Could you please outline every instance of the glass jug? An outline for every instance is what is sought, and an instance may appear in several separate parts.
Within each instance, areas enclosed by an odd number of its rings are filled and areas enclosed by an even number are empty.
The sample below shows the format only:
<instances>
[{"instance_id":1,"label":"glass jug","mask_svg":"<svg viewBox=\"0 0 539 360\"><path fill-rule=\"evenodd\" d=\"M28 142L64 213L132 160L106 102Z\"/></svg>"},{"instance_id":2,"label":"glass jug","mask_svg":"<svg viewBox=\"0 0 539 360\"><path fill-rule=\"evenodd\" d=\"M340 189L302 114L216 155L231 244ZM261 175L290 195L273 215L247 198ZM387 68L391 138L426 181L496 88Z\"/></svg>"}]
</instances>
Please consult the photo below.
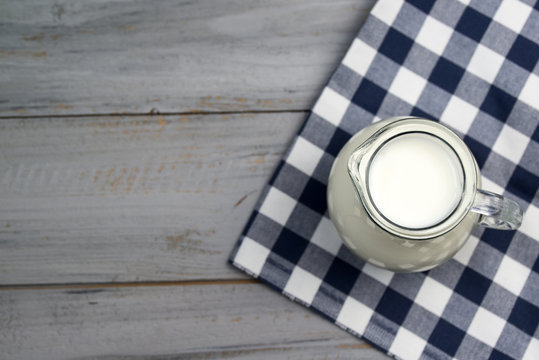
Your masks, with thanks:
<instances>
[{"instance_id":1,"label":"glass jug","mask_svg":"<svg viewBox=\"0 0 539 360\"><path fill-rule=\"evenodd\" d=\"M473 226L478 225L503 230L512 230L518 228L522 220L522 211L517 203L501 196L481 189L481 177L476 161L465 143L453 132L446 127L434 121L415 117L396 117L374 123L353 136L341 150L334 162L329 177L327 196L329 215L345 245L364 260L376 266L398 272L411 272L428 270L448 260L462 247L469 236Z\"/></svg>"}]
</instances>

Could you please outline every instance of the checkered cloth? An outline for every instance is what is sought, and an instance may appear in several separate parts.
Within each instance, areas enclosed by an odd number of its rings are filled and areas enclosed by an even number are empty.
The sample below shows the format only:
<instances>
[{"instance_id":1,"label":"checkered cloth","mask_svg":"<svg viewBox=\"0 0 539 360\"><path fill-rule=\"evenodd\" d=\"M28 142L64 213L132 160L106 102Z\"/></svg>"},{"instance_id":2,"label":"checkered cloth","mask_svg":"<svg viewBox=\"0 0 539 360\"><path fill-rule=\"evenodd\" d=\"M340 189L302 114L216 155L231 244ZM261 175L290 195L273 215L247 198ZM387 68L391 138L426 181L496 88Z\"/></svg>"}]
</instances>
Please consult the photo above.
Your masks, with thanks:
<instances>
[{"instance_id":1,"label":"checkered cloth","mask_svg":"<svg viewBox=\"0 0 539 360\"><path fill-rule=\"evenodd\" d=\"M232 254L231 261L234 265L272 285L291 298L323 314L340 326L374 344L394 357L405 359L539 359L538 323L539 319L539 160L539 4L532 1L503 0L477 1L380 0L322 93L305 123L271 179ZM517 231L504 231L476 228L468 242L452 260L428 272L409 274L398 274L373 267L354 256L341 242L328 216L325 195L330 167L340 149L353 134L375 121L396 115L415 115L440 121L454 129L471 149L482 171L484 188L497 192L517 201L525 212L522 227Z\"/></svg>"}]
</instances>

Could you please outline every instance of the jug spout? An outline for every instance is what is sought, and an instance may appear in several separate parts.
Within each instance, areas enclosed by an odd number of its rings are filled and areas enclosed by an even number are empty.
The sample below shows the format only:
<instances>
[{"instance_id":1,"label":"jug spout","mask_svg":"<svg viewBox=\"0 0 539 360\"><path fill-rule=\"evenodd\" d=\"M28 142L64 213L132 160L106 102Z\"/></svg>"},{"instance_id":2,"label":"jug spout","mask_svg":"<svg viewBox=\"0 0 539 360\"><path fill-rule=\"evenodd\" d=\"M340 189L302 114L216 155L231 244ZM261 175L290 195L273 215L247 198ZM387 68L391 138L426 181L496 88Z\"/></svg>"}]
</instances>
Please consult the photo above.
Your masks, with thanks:
<instances>
[{"instance_id":1,"label":"jug spout","mask_svg":"<svg viewBox=\"0 0 539 360\"><path fill-rule=\"evenodd\" d=\"M361 202L365 205L367 194L367 176L369 155L368 157L367 155L375 151L377 135L379 133L375 133L364 142L356 149L352 153L349 158L347 163L348 173Z\"/></svg>"}]
</instances>

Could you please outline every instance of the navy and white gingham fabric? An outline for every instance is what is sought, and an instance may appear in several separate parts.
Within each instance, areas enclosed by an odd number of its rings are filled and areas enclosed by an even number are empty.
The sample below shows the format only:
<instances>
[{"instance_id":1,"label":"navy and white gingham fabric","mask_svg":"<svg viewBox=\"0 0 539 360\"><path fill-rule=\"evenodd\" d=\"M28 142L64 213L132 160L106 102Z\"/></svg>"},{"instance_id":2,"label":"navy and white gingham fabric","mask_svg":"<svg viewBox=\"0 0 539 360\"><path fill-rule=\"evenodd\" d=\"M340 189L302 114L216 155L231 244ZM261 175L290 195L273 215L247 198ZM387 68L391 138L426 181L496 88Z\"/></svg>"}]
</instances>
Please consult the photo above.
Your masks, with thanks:
<instances>
[{"instance_id":1,"label":"navy and white gingham fabric","mask_svg":"<svg viewBox=\"0 0 539 360\"><path fill-rule=\"evenodd\" d=\"M503 0L478 1L379 0L365 24L319 98L305 123L268 184L231 257L233 265L270 284L289 297L325 315L338 325L376 345L394 357L405 359L539 359L539 194L539 5L533 1ZM398 274L376 268L357 258L343 246L327 214L326 185L332 163L339 150L352 135L374 121L397 115L415 115L439 121L454 129L471 149L481 167L484 188L516 200L524 210L523 224L518 231L507 232L478 228L454 259L426 273Z\"/></svg>"}]
</instances>

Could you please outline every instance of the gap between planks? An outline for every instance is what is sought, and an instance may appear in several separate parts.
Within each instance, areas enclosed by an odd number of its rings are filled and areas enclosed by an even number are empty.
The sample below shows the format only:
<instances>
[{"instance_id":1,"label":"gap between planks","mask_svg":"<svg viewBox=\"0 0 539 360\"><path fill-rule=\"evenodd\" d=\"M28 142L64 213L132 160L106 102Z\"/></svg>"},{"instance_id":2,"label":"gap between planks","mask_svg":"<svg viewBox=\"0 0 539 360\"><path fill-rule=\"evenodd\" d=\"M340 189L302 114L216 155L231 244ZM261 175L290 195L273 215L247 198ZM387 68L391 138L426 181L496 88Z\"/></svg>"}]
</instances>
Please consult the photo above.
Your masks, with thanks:
<instances>
[{"instance_id":1,"label":"gap between planks","mask_svg":"<svg viewBox=\"0 0 539 360\"><path fill-rule=\"evenodd\" d=\"M242 285L263 284L259 279L230 279L228 280L198 280L176 281L137 282L104 283L71 284L40 284L18 285L0 285L0 291L25 290L50 290L79 289L98 289L121 288L146 287L158 287L181 286L200 286L231 285Z\"/></svg>"},{"instance_id":2,"label":"gap between planks","mask_svg":"<svg viewBox=\"0 0 539 360\"><path fill-rule=\"evenodd\" d=\"M78 114L71 114L53 115L55 114L34 115L0 116L0 120L13 119L25 119L48 118L84 118L107 117L119 117L117 116L128 117L157 116L157 115L164 116L185 116L208 115L230 115L253 114L270 114L293 113L307 113L312 110L308 109L280 109L278 110L257 110L235 111L197 111L175 112L166 112L152 111L144 113L131 113L127 112L117 113Z\"/></svg>"}]
</instances>

